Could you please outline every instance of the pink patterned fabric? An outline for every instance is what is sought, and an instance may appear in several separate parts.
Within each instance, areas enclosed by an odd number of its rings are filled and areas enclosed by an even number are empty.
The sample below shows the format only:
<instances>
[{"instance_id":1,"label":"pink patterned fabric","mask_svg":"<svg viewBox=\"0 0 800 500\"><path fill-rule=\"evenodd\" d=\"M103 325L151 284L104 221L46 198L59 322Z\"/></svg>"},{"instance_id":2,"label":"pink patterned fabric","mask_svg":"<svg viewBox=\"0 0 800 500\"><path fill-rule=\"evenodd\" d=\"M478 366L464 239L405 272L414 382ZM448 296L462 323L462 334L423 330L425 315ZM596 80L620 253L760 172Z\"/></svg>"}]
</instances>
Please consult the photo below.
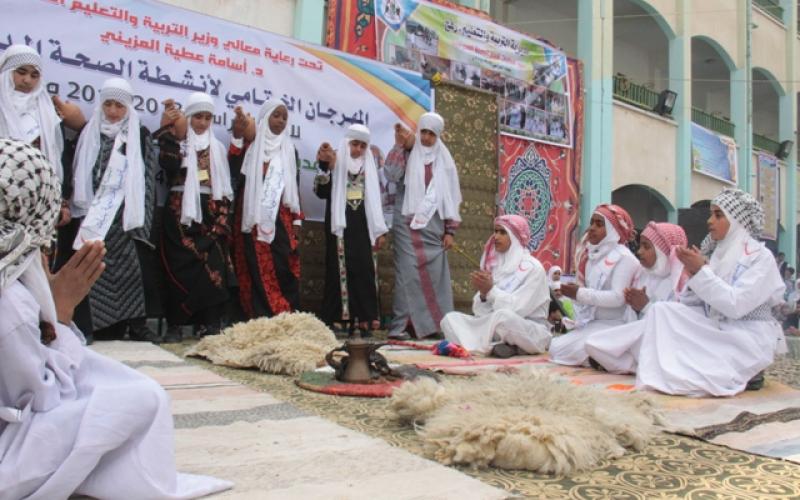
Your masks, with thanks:
<instances>
[{"instance_id":1,"label":"pink patterned fabric","mask_svg":"<svg viewBox=\"0 0 800 500\"><path fill-rule=\"evenodd\" d=\"M531 236L529 223L525 218L519 215L510 214L496 217L494 223L496 225L501 225L510 231L517 239L523 247L527 248Z\"/></svg>"},{"instance_id":2,"label":"pink patterned fabric","mask_svg":"<svg viewBox=\"0 0 800 500\"><path fill-rule=\"evenodd\" d=\"M627 211L623 208L617 205L611 204L602 204L597 206L594 212L603 216L609 221L620 236L619 244L624 244L634 239L635 231L633 222Z\"/></svg>"},{"instance_id":3,"label":"pink patterned fabric","mask_svg":"<svg viewBox=\"0 0 800 500\"><path fill-rule=\"evenodd\" d=\"M658 223L650 221L642 232L642 235L652 242L654 246L663 252L664 255L669 256L673 247L687 247L688 241L684 229L677 225L669 223Z\"/></svg>"},{"instance_id":4,"label":"pink patterned fabric","mask_svg":"<svg viewBox=\"0 0 800 500\"><path fill-rule=\"evenodd\" d=\"M512 214L497 216L494 221L494 225L500 225L506 229L512 237L518 241L521 247L527 252L527 248L531 235L528 220L521 216ZM496 259L496 252L494 240L494 235L491 235L485 244L482 265L482 269L486 270L490 270Z\"/></svg>"}]
</instances>

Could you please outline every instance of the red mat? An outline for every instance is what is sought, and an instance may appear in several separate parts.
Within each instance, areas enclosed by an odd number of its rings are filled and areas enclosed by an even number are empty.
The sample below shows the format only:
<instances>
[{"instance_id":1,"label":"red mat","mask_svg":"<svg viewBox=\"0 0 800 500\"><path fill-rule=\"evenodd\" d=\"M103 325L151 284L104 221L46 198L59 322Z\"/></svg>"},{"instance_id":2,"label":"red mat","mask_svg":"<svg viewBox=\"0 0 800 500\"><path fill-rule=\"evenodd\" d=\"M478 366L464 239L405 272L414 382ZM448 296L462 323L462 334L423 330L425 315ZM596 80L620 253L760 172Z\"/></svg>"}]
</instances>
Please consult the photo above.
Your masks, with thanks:
<instances>
[{"instance_id":1,"label":"red mat","mask_svg":"<svg viewBox=\"0 0 800 500\"><path fill-rule=\"evenodd\" d=\"M388 381L366 384L360 384L344 383L335 379L333 373L309 371L311 372L305 372L294 382L301 388L315 392L338 396L371 397L379 397L383 398L391 396L394 388L400 386L405 380Z\"/></svg>"}]
</instances>

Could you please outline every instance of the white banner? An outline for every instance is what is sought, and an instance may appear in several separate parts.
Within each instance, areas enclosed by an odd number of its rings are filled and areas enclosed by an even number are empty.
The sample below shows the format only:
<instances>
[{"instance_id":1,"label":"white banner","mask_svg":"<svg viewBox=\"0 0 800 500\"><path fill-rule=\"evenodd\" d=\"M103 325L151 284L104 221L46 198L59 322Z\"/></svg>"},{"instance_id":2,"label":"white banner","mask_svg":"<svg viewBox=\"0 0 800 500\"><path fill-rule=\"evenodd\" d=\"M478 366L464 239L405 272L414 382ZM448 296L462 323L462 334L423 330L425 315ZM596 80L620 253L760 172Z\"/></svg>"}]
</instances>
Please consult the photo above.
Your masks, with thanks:
<instances>
[{"instance_id":1,"label":"white banner","mask_svg":"<svg viewBox=\"0 0 800 500\"><path fill-rule=\"evenodd\" d=\"M312 193L316 152L322 141L337 145L347 126L361 121L371 128L374 143L385 152L393 145L393 124L399 121L412 126L423 112L431 108L430 84L417 73L185 10L151 0L127 0L92 2L61 0L7 0L3 1L0 52L13 43L22 43L36 48L43 58L43 77L51 93L78 103L88 117L97 105L97 92L105 79L118 76L130 81L136 93L134 104L147 128L157 130L165 99L172 98L181 103L192 91L206 91L216 100L215 134L227 144L234 106L240 105L256 117L260 105L272 96L281 97L289 111L289 128L301 158L301 204L308 220L324 220L324 203ZM165 188L163 176L159 176L162 194Z\"/></svg>"}]
</instances>

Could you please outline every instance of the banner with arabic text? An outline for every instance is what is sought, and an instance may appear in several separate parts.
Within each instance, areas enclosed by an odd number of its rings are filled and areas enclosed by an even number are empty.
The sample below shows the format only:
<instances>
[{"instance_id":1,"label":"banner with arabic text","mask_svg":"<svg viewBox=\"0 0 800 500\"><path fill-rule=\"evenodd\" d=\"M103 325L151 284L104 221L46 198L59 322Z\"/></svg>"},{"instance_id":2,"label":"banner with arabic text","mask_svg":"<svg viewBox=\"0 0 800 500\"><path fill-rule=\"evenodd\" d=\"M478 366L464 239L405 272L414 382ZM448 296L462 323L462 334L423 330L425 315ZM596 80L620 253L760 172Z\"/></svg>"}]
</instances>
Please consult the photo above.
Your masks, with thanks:
<instances>
[{"instance_id":1,"label":"banner with arabic text","mask_svg":"<svg viewBox=\"0 0 800 500\"><path fill-rule=\"evenodd\" d=\"M563 146L571 147L573 116L570 105L567 57L561 50L483 18L421 0L375 0L378 59L383 61L431 76L438 74L441 78L494 92L501 97L500 122L502 133Z\"/></svg>"},{"instance_id":2,"label":"banner with arabic text","mask_svg":"<svg viewBox=\"0 0 800 500\"><path fill-rule=\"evenodd\" d=\"M323 140L337 144L347 126L361 121L370 127L374 144L387 151L393 143L393 124L399 121L412 126L431 105L430 85L419 74L369 60L150 0L73 1L65 0L4 0L0 34L0 52L14 42L33 46L43 57L43 77L51 93L78 103L88 116L97 105L98 90L106 78L121 77L131 82L136 93L134 104L147 128L157 130L163 107L160 103L170 97L181 103L193 91L205 91L216 100L215 133L226 143L236 105L256 116L260 105L270 97L281 97L289 111L289 128L301 157L301 203L309 219L323 220L325 204L312 193L316 151Z\"/></svg>"},{"instance_id":3,"label":"banner with arabic text","mask_svg":"<svg viewBox=\"0 0 800 500\"><path fill-rule=\"evenodd\" d=\"M692 139L692 167L693 171L709 176L730 184L737 184L737 151L735 141L731 138L718 134L695 123L691 123Z\"/></svg>"},{"instance_id":4,"label":"banner with arabic text","mask_svg":"<svg viewBox=\"0 0 800 500\"><path fill-rule=\"evenodd\" d=\"M758 153L757 176L758 181L757 188L757 197L763 208L765 217L763 230L761 236L764 239L777 240L778 234L778 227L780 215L780 176L777 157L768 154Z\"/></svg>"}]
</instances>

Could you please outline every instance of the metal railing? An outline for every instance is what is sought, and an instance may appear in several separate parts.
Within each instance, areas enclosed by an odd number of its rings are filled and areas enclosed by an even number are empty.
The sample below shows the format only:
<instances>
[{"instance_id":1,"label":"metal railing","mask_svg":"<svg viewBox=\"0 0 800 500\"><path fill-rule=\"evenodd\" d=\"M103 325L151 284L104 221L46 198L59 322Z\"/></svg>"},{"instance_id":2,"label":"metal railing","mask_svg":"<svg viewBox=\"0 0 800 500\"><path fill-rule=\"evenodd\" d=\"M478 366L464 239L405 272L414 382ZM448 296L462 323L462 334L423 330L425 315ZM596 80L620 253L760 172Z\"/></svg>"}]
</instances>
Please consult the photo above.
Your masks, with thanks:
<instances>
[{"instance_id":1,"label":"metal railing","mask_svg":"<svg viewBox=\"0 0 800 500\"><path fill-rule=\"evenodd\" d=\"M757 149L763 150L773 154L778 150L780 146L780 142L772 139L765 136L754 133L753 136L753 147Z\"/></svg>"},{"instance_id":2,"label":"metal railing","mask_svg":"<svg viewBox=\"0 0 800 500\"><path fill-rule=\"evenodd\" d=\"M728 120L708 113L700 109L692 107L692 121L701 126L726 136L733 138L735 130L735 125Z\"/></svg>"},{"instance_id":3,"label":"metal railing","mask_svg":"<svg viewBox=\"0 0 800 500\"><path fill-rule=\"evenodd\" d=\"M615 98L632 105L651 112L658 105L659 93L644 86L632 82L623 76L615 74L613 82L613 93Z\"/></svg>"},{"instance_id":4,"label":"metal railing","mask_svg":"<svg viewBox=\"0 0 800 500\"><path fill-rule=\"evenodd\" d=\"M778 21L783 22L783 18L784 10L781 6L779 0L753 0L754 4L758 5L761 9L777 19Z\"/></svg>"}]
</instances>

